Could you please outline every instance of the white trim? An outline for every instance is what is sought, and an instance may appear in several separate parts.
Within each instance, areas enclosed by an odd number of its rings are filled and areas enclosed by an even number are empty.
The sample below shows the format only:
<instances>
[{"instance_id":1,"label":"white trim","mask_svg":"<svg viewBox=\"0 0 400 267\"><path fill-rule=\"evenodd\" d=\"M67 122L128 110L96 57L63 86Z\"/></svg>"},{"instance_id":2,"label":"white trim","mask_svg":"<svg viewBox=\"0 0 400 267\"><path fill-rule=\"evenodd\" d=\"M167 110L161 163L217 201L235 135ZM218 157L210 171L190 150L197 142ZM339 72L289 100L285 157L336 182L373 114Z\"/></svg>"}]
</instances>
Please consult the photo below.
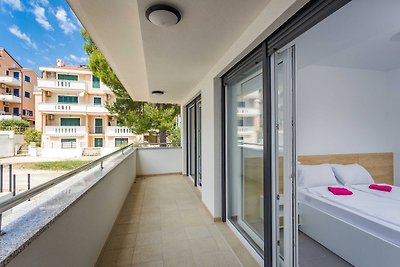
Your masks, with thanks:
<instances>
[{"instance_id":1,"label":"white trim","mask_svg":"<svg viewBox=\"0 0 400 267\"><path fill-rule=\"evenodd\" d=\"M260 266L263 266L264 262L264 260L259 254L250 244L236 228L228 219L226 222L227 225L230 229L235 235L243 245L248 251L251 255L257 262Z\"/></svg>"},{"instance_id":2,"label":"white trim","mask_svg":"<svg viewBox=\"0 0 400 267\"><path fill-rule=\"evenodd\" d=\"M76 70L64 68L57 68L43 67L39 67L39 70L42 71L54 72L64 74L70 74L68 73L75 74L90 74L91 76L92 72L89 70Z\"/></svg>"}]
</instances>

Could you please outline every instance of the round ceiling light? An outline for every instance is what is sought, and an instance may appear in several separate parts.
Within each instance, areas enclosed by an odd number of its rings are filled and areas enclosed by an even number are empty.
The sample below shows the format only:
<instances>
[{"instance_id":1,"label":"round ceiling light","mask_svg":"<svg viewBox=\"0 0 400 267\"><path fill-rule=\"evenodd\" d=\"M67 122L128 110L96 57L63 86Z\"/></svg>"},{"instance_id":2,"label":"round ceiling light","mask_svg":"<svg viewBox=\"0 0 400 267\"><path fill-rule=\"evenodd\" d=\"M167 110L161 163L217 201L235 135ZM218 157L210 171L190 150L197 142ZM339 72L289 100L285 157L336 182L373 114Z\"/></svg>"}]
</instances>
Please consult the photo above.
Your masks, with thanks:
<instances>
[{"instance_id":1,"label":"round ceiling light","mask_svg":"<svg viewBox=\"0 0 400 267\"><path fill-rule=\"evenodd\" d=\"M164 93L164 91L157 90L155 91L150 92L154 95L163 95Z\"/></svg>"},{"instance_id":2,"label":"round ceiling light","mask_svg":"<svg viewBox=\"0 0 400 267\"><path fill-rule=\"evenodd\" d=\"M149 21L155 25L162 27L167 27L175 25L180 21L181 17L181 16L180 12L176 9L172 7L165 5L156 5L152 6L146 10L146 17Z\"/></svg>"}]
</instances>

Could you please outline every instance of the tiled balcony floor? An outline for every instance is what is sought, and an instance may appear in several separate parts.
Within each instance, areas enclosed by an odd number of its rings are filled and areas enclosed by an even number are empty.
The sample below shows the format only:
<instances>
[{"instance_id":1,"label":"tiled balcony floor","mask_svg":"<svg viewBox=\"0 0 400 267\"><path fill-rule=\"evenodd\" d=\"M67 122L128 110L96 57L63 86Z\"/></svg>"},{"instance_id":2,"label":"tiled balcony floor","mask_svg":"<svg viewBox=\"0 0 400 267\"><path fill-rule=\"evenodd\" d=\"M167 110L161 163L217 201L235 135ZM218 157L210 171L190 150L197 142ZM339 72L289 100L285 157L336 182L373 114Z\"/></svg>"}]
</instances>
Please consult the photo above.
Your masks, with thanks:
<instances>
[{"instance_id":1,"label":"tiled balcony floor","mask_svg":"<svg viewBox=\"0 0 400 267\"><path fill-rule=\"evenodd\" d=\"M171 266L175 267L184 266L215 267L232 266L259 266L256 262L227 226L223 223L214 222L206 209L200 201L198 194L186 176L174 175L167 175L165 176L158 176L137 178L128 196L100 257L97 264L98 267L126 266Z\"/></svg>"}]
</instances>

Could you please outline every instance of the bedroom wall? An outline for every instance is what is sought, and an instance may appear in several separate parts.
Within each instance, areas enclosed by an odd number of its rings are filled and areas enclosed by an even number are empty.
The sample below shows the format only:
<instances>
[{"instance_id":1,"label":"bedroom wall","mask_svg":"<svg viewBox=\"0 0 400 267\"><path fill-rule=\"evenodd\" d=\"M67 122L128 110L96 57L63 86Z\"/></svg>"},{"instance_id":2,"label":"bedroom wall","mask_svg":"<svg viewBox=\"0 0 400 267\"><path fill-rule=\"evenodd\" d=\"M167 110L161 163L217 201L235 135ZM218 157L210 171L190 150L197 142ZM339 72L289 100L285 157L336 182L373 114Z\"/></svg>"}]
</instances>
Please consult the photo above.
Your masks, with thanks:
<instances>
[{"instance_id":1,"label":"bedroom wall","mask_svg":"<svg viewBox=\"0 0 400 267\"><path fill-rule=\"evenodd\" d=\"M400 114L400 74L400 70L389 72L314 65L310 65L297 70L297 150L299 155L382 152L394 152L394 162L395 184L400 185L400 141L399 134L400 126L398 114Z\"/></svg>"}]
</instances>

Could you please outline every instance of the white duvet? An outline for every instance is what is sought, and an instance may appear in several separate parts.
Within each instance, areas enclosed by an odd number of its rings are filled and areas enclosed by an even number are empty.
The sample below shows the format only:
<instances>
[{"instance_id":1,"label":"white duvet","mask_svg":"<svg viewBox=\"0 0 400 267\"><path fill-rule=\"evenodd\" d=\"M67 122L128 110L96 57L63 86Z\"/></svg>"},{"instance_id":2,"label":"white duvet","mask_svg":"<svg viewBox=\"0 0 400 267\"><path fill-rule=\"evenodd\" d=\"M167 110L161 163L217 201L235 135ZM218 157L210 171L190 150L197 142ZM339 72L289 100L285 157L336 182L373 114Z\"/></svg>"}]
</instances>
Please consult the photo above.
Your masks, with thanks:
<instances>
[{"instance_id":1,"label":"white duvet","mask_svg":"<svg viewBox=\"0 0 400 267\"><path fill-rule=\"evenodd\" d=\"M376 196L372 194L364 192L361 190L356 190L350 187L344 187L352 191L354 195L347 195L343 196L339 195L334 195L330 192L326 186L321 187L308 188L307 191L310 193L328 200L332 202L340 205L348 209L353 210L357 212L394 225L400 226L400 201L395 200L393 199Z\"/></svg>"},{"instance_id":2,"label":"white duvet","mask_svg":"<svg viewBox=\"0 0 400 267\"><path fill-rule=\"evenodd\" d=\"M374 195L381 197L384 197L395 200L400 201L400 187L395 186L391 186L392 188L391 192L387 192L383 191L369 189L369 184L366 184L362 185L353 185L349 186L353 191L356 190L360 191ZM387 185L385 184L380 184L383 185Z\"/></svg>"}]
</instances>

